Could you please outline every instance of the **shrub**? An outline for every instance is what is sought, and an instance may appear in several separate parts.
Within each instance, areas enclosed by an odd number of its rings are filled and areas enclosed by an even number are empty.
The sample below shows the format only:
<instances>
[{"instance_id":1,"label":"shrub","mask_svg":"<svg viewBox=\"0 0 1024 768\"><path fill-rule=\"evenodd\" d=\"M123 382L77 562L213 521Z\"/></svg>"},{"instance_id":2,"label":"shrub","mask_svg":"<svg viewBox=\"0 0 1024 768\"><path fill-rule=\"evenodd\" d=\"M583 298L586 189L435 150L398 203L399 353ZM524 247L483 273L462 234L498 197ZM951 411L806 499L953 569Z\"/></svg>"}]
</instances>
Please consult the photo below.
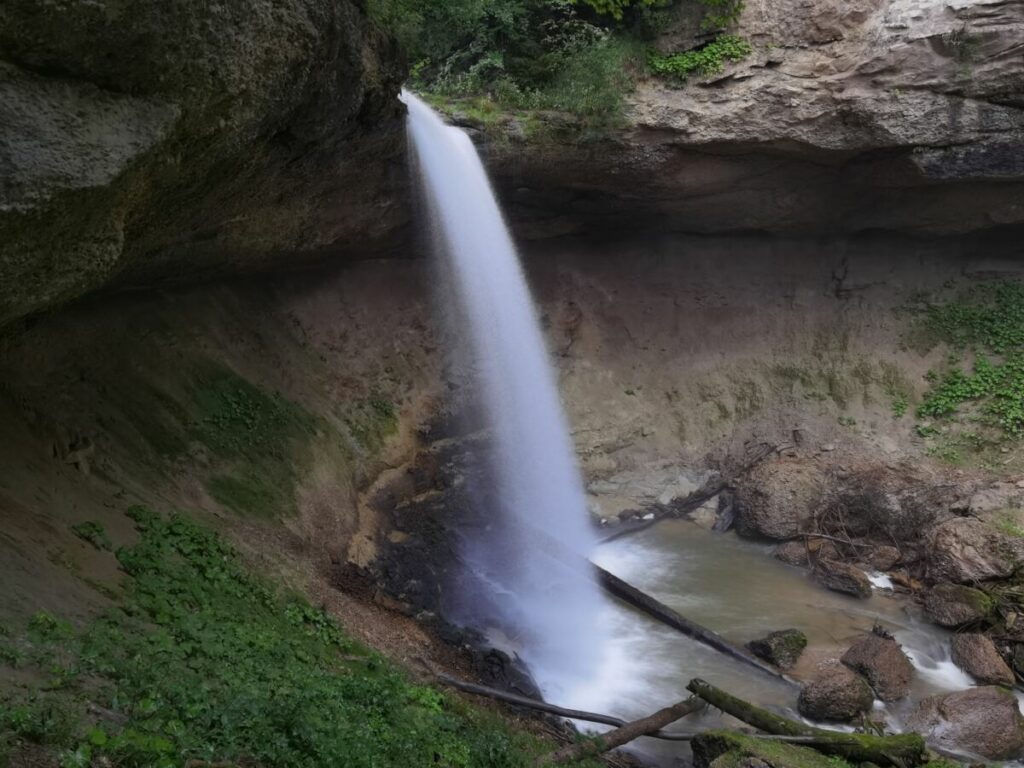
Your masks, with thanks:
<instances>
[{"instance_id":1,"label":"shrub","mask_svg":"<svg viewBox=\"0 0 1024 768\"><path fill-rule=\"evenodd\" d=\"M737 62L747 57L752 51L750 44L742 38L732 35L722 35L702 47L693 50L667 55L652 53L648 61L651 70L658 75L684 80L692 75L709 76L723 72L726 61Z\"/></svg>"}]
</instances>

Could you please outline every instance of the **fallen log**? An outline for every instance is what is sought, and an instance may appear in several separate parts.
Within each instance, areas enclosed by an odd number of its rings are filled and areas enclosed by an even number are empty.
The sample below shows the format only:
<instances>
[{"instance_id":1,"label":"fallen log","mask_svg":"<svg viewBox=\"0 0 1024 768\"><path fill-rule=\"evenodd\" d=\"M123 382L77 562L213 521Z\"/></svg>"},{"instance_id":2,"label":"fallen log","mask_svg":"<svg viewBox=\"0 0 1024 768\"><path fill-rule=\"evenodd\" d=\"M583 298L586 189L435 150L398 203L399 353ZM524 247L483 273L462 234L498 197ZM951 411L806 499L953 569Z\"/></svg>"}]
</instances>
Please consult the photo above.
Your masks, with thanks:
<instances>
[{"instance_id":1,"label":"fallen log","mask_svg":"<svg viewBox=\"0 0 1024 768\"><path fill-rule=\"evenodd\" d=\"M722 711L761 731L771 734L809 739L802 743L826 754L839 756L854 762L867 762L882 766L895 766L899 768L918 765L926 760L926 749L924 739L918 734L883 736L855 733L839 733L806 725L775 714L744 701L700 679L693 679L687 687L690 692Z\"/></svg>"},{"instance_id":2,"label":"fallen log","mask_svg":"<svg viewBox=\"0 0 1024 768\"><path fill-rule=\"evenodd\" d=\"M439 671L425 660L419 660L430 670L437 682L461 691L490 698L517 706L570 719L596 723L622 728L630 724L628 721L614 716L562 707L550 703L489 687L468 682ZM676 741L690 741L694 734L682 733L668 733L660 730L660 726L652 732L640 734L663 740ZM705 705L692 697L686 701L699 702L695 709Z\"/></svg>"},{"instance_id":3,"label":"fallen log","mask_svg":"<svg viewBox=\"0 0 1024 768\"><path fill-rule=\"evenodd\" d=\"M596 739L568 745L540 758L538 766L567 762L597 755L624 745L640 737L655 734L664 727L704 707L704 702L696 697L691 697L641 719L627 723L617 728L602 734Z\"/></svg>"},{"instance_id":4,"label":"fallen log","mask_svg":"<svg viewBox=\"0 0 1024 768\"><path fill-rule=\"evenodd\" d=\"M606 591L657 620L706 645L728 656L755 668L766 674L795 686L795 681L765 662L759 659L745 649L730 642L715 632L686 618L671 608L597 565L594 565L600 584Z\"/></svg>"},{"instance_id":5,"label":"fallen log","mask_svg":"<svg viewBox=\"0 0 1024 768\"><path fill-rule=\"evenodd\" d=\"M544 531L533 527L534 540L537 546L562 565L579 573L584 573L586 568L591 568L596 574L598 583L609 593L660 622L730 657L749 665L774 678L795 685L795 681L743 648L730 642L710 629L688 619L669 607L567 547Z\"/></svg>"}]
</instances>

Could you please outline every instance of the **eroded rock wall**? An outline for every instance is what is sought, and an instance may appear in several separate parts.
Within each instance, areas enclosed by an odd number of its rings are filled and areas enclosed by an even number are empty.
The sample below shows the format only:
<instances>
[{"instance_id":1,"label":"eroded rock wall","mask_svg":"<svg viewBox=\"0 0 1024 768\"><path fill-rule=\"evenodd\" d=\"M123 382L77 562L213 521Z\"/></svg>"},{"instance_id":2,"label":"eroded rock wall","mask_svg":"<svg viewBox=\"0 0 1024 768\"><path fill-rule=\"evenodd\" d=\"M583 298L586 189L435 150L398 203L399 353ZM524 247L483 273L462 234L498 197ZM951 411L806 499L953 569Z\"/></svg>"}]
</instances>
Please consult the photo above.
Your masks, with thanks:
<instances>
[{"instance_id":1,"label":"eroded rock wall","mask_svg":"<svg viewBox=\"0 0 1024 768\"><path fill-rule=\"evenodd\" d=\"M873 0L814 2L803 0L749 0L737 31L752 43L753 55L718 75L681 84L655 78L642 79L631 99L625 126L603 139L584 141L558 130L524 141L516 130L491 130L490 153L506 195L515 206L523 234L537 238L590 230L718 233L732 231L834 234L882 229L921 234L962 233L1024 221L1024 5L1017 0ZM693 15L682 12L656 43L665 53L689 49L706 40Z\"/></svg>"},{"instance_id":2,"label":"eroded rock wall","mask_svg":"<svg viewBox=\"0 0 1024 768\"><path fill-rule=\"evenodd\" d=\"M130 283L163 278L194 280L221 272L295 263L317 256L373 252L406 216L392 185L404 162L400 109L395 97L404 74L399 52L354 0L129 2L51 3L10 0L0 8L0 323L79 295L115 279Z\"/></svg>"}]
</instances>

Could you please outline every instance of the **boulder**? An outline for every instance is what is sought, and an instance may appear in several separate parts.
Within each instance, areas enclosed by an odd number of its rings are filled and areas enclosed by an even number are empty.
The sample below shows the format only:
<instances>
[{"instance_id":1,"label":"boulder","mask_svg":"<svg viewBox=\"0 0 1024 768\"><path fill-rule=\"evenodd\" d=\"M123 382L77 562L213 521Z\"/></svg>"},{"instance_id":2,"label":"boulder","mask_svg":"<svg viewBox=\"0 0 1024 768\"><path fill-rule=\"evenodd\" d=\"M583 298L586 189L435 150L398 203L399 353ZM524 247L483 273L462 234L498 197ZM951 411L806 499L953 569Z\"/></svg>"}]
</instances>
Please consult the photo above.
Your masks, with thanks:
<instances>
[{"instance_id":1,"label":"boulder","mask_svg":"<svg viewBox=\"0 0 1024 768\"><path fill-rule=\"evenodd\" d=\"M1024 724L1015 695L994 685L926 698L908 722L908 729L921 733L937 748L957 752L968 751L990 760L1009 760L1024 754Z\"/></svg>"},{"instance_id":2,"label":"boulder","mask_svg":"<svg viewBox=\"0 0 1024 768\"><path fill-rule=\"evenodd\" d=\"M973 518L952 518L932 528L928 537L927 563L929 579L959 583L974 583L987 580L1005 578L1013 574L1021 563L1024 552L1024 541L997 531L981 521Z\"/></svg>"},{"instance_id":3,"label":"boulder","mask_svg":"<svg viewBox=\"0 0 1024 768\"><path fill-rule=\"evenodd\" d=\"M803 541L793 540L778 545L774 551L774 557L779 560L790 565L799 566L805 566L809 565L809 556L808 549Z\"/></svg>"},{"instance_id":4,"label":"boulder","mask_svg":"<svg viewBox=\"0 0 1024 768\"><path fill-rule=\"evenodd\" d=\"M818 563L814 576L816 580L829 589L862 598L869 598L872 593L872 586L866 574L858 568L849 564L826 560Z\"/></svg>"},{"instance_id":5,"label":"boulder","mask_svg":"<svg viewBox=\"0 0 1024 768\"><path fill-rule=\"evenodd\" d=\"M737 532L743 537L779 540L791 539L801 532L812 516L824 492L824 477L822 471L815 466L794 461L781 460L762 463L739 481L734 494Z\"/></svg>"},{"instance_id":6,"label":"boulder","mask_svg":"<svg viewBox=\"0 0 1024 768\"><path fill-rule=\"evenodd\" d=\"M914 670L911 662L893 637L876 631L857 640L843 656L841 660L844 664L865 677L879 699L890 702L903 698L908 694Z\"/></svg>"},{"instance_id":7,"label":"boulder","mask_svg":"<svg viewBox=\"0 0 1024 768\"><path fill-rule=\"evenodd\" d=\"M925 594L924 607L926 616L933 622L941 626L952 628L983 620L991 614L994 606L993 600L984 591L966 586L944 582L934 586Z\"/></svg>"},{"instance_id":8,"label":"boulder","mask_svg":"<svg viewBox=\"0 0 1024 768\"><path fill-rule=\"evenodd\" d=\"M868 559L871 566L880 571L887 571L893 568L899 561L901 557L900 550L894 546L884 545L875 548L871 553Z\"/></svg>"},{"instance_id":9,"label":"boulder","mask_svg":"<svg viewBox=\"0 0 1024 768\"><path fill-rule=\"evenodd\" d=\"M796 628L772 632L763 638L752 641L748 644L748 648L757 656L782 669L788 669L794 666L807 644L807 636Z\"/></svg>"},{"instance_id":10,"label":"boulder","mask_svg":"<svg viewBox=\"0 0 1024 768\"><path fill-rule=\"evenodd\" d=\"M986 636L978 633L966 633L954 636L951 643L952 657L953 662L983 685L994 685L1013 686L1015 679L1013 672L1001 656L992 640Z\"/></svg>"},{"instance_id":11,"label":"boulder","mask_svg":"<svg viewBox=\"0 0 1024 768\"><path fill-rule=\"evenodd\" d=\"M816 676L802 688L798 701L798 708L801 714L814 720L847 722L871 710L874 699L872 691L866 680L855 672L837 661L833 661L821 667Z\"/></svg>"}]
</instances>

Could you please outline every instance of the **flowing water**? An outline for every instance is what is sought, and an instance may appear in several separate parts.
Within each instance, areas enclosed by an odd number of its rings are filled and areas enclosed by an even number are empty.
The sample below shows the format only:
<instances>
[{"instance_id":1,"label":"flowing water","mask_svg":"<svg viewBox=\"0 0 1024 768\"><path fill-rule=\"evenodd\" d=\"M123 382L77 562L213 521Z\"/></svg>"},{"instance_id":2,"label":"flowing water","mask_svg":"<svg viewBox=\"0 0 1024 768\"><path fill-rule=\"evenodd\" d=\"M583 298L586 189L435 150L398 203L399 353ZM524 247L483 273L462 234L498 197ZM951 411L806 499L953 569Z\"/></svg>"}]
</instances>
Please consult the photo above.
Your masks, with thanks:
<instances>
[{"instance_id":1,"label":"flowing water","mask_svg":"<svg viewBox=\"0 0 1024 768\"><path fill-rule=\"evenodd\" d=\"M518 634L521 652L545 693L554 698L568 694L597 667L603 647L600 620L604 600L589 568L569 567L538 542L545 535L578 555L589 556L598 542L590 524L582 484L537 315L514 246L476 150L465 132L445 124L423 101L408 93L402 95L409 111L408 128L444 280L443 297L454 296L466 354L471 359L479 395L493 439L490 474L497 487L497 504L488 525L472 533L461 554L477 582L489 585L489 601L471 607L478 615L465 617L478 623L497 623L509 634Z\"/></svg>"},{"instance_id":2,"label":"flowing water","mask_svg":"<svg viewBox=\"0 0 1024 768\"><path fill-rule=\"evenodd\" d=\"M949 634L923 621L916 607L879 591L865 601L828 591L809 579L807 572L772 559L771 548L739 539L734 534L717 535L691 522L669 520L641 532L603 545L594 558L599 564L691 618L715 630L733 642L744 643L777 629L796 628L806 632L810 644L794 674L804 676L821 660L840 656L855 638L870 630L877 621L895 636L914 661L916 673L910 698L887 709L888 725L898 729L915 702L928 694L970 688L973 682L949 661ZM737 663L619 604L608 604L601 618L612 637L604 662L590 689L579 691L579 702L627 718L649 713L684 697L686 682L698 676L752 702L768 707L795 707L797 690ZM674 727L681 730L699 730L722 722L720 714L708 713L689 717ZM681 753L680 746L645 738L638 746L649 754L665 757Z\"/></svg>"}]
</instances>

